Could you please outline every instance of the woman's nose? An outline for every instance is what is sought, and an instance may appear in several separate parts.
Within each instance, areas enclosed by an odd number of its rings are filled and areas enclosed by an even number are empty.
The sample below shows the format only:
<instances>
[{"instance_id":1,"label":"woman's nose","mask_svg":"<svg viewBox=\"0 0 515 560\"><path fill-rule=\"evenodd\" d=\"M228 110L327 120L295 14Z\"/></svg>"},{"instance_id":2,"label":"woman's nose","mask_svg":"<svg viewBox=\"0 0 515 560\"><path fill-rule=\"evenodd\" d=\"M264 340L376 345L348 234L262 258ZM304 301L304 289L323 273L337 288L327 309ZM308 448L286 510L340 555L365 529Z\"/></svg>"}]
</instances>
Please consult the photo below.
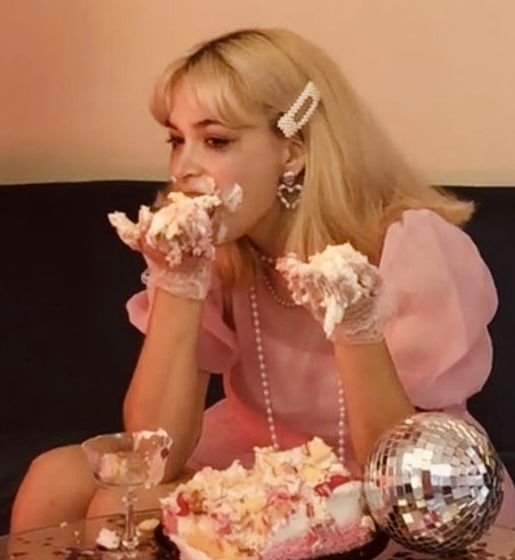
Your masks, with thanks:
<instances>
[{"instance_id":1,"label":"woman's nose","mask_svg":"<svg viewBox=\"0 0 515 560\"><path fill-rule=\"evenodd\" d=\"M204 172L203 168L201 164L191 151L187 153L182 153L180 157L173 160L170 166L170 176L172 181L176 186L177 189L182 190L187 189L187 186L189 179L201 176Z\"/></svg>"}]
</instances>

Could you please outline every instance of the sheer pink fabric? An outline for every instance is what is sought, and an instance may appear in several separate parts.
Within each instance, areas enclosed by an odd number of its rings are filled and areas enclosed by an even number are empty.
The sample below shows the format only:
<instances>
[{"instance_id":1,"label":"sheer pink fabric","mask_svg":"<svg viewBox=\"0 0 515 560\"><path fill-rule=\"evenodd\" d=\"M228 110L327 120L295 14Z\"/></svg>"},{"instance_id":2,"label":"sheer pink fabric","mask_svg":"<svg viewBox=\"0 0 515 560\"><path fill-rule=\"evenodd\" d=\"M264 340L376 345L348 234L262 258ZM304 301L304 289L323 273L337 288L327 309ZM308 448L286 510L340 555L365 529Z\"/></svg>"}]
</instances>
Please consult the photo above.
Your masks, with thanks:
<instances>
[{"instance_id":1,"label":"sheer pink fabric","mask_svg":"<svg viewBox=\"0 0 515 560\"><path fill-rule=\"evenodd\" d=\"M492 361L492 349L487 327L497 308L496 290L489 272L472 240L462 231L428 210L411 210L404 212L402 220L389 226L379 267L387 290L386 304L395 313L384 334L400 378L414 405L426 409L442 409L467 417L466 399L480 390L490 373ZM199 345L199 362L201 370L222 373L227 397L206 411L201 438L189 464L197 469L207 464L224 469L237 457L245 464L251 460L254 446L270 445L247 289L235 290L224 295L219 283L215 281L206 301ZM317 434L336 447L338 414L337 399L337 369L331 345L326 339L321 327L304 308L283 308L272 299L264 286L259 281L256 285L266 363L270 380L273 406L281 447L294 446ZM152 295L142 292L128 302L130 320L141 330L145 332ZM515 525L515 493L507 473L506 496L499 522ZM346 464L354 472L360 471L347 437Z\"/></svg>"}]
</instances>

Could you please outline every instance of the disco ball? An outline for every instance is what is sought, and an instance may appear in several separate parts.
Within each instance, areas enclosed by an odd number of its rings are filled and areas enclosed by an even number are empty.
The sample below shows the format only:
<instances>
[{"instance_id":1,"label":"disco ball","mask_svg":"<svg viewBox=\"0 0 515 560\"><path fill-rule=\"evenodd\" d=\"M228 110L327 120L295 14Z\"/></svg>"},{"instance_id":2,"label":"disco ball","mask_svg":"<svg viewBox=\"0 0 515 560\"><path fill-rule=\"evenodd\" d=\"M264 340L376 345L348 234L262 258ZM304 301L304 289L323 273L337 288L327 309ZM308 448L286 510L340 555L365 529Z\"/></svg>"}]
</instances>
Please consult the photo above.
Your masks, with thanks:
<instances>
[{"instance_id":1,"label":"disco ball","mask_svg":"<svg viewBox=\"0 0 515 560\"><path fill-rule=\"evenodd\" d=\"M502 464L486 434L470 422L442 413L428 412L413 415L386 432L376 444L366 464L364 478L364 489L370 512L377 524L396 541L413 550L432 553L451 553L461 551L480 537L494 521L502 503L503 495Z\"/></svg>"}]
</instances>

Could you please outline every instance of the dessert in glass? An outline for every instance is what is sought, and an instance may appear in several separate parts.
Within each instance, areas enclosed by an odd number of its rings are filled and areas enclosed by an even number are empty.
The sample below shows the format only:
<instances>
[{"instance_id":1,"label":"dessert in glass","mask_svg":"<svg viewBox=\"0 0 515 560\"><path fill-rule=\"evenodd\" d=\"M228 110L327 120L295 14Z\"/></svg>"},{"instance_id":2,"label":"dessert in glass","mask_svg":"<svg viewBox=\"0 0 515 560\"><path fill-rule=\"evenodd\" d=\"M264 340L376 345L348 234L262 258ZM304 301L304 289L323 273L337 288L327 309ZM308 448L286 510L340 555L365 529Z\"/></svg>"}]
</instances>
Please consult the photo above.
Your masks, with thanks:
<instances>
[{"instance_id":1,"label":"dessert in glass","mask_svg":"<svg viewBox=\"0 0 515 560\"><path fill-rule=\"evenodd\" d=\"M150 488L160 483L163 478L167 461L173 441L164 429L159 429L153 431L149 430L98 435L83 442L81 446L96 479L102 487L120 487L125 488L125 495L123 499L125 507L125 521L124 534L121 541L124 551L128 553L135 551L138 543L134 519L134 514L137 488Z\"/></svg>"}]
</instances>

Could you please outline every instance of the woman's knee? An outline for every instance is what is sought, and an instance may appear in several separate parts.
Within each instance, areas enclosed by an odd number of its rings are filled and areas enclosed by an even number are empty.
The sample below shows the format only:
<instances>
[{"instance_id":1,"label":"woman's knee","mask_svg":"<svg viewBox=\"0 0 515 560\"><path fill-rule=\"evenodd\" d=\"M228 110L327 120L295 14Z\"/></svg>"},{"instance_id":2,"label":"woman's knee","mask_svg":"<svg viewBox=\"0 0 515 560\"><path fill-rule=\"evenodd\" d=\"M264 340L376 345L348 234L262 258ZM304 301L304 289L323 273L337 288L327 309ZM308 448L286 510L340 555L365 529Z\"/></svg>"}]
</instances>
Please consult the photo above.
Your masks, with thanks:
<instances>
[{"instance_id":1,"label":"woman's knee","mask_svg":"<svg viewBox=\"0 0 515 560\"><path fill-rule=\"evenodd\" d=\"M84 455L79 445L71 445L55 448L47 451L37 456L30 465L23 482L33 486L41 487L41 491L56 492L56 487L65 488L76 487L81 488L84 486L88 489L93 488L95 483L94 478L88 466Z\"/></svg>"},{"instance_id":2,"label":"woman's knee","mask_svg":"<svg viewBox=\"0 0 515 560\"><path fill-rule=\"evenodd\" d=\"M94 478L87 464L80 446L72 445L49 450L36 457L32 462L18 490L13 506L11 518L11 530L16 531L51 523L80 518L84 516L96 486Z\"/></svg>"}]
</instances>

